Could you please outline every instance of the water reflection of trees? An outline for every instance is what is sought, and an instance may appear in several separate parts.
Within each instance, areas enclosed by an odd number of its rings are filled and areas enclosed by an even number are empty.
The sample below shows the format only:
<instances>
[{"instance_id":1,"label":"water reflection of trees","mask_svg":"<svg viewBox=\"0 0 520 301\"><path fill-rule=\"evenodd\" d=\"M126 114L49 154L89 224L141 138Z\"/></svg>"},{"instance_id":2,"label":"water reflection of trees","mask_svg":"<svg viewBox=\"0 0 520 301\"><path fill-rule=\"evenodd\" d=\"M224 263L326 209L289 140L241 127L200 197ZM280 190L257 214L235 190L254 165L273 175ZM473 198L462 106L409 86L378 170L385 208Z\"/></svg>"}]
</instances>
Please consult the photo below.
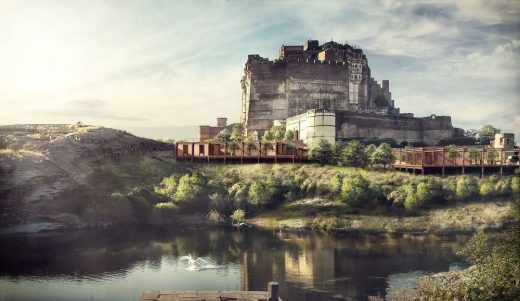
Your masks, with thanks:
<instances>
[{"instance_id":1,"label":"water reflection of trees","mask_svg":"<svg viewBox=\"0 0 520 301\"><path fill-rule=\"evenodd\" d=\"M223 229L200 230L124 228L113 228L108 230L70 231L49 235L0 237L0 275L15 277L23 276L52 277L68 276L78 279L88 276L101 278L106 276L123 275L135 266L144 266L153 270L160 270L165 260L173 260L188 253L196 257L209 257L219 265L233 263L241 265L241 287L245 290L263 290L269 280L280 281L282 293L296 300L334 300L338 297L363 298L368 294L383 293L387 286L386 280L389 275L417 270L436 271L446 270L449 263L457 260L453 254L466 241L464 236L441 237L430 235L348 235L317 233L277 232L250 229L242 231Z\"/></svg>"}]
</instances>

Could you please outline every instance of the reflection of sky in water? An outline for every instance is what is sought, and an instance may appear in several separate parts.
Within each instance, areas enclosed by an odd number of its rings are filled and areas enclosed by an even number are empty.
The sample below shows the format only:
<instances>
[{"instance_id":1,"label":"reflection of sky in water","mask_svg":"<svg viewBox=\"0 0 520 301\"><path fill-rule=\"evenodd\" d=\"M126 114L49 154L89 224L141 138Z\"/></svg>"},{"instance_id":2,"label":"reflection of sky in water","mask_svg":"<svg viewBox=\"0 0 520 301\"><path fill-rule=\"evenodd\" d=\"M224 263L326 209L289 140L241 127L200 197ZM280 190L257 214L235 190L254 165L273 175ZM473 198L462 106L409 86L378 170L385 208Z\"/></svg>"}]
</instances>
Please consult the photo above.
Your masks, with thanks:
<instances>
[{"instance_id":1,"label":"reflection of sky in water","mask_svg":"<svg viewBox=\"0 0 520 301\"><path fill-rule=\"evenodd\" d=\"M187 264L174 258L162 258L158 269L155 262L145 261L132 267L128 271L111 274L100 275L96 277L47 277L41 278L37 276L23 277L15 279L0 276L0 301L26 300L42 300L42 295L47 300L136 300L143 290L240 290L240 265L231 263L216 269L196 271L186 271Z\"/></svg>"},{"instance_id":2,"label":"reflection of sky in water","mask_svg":"<svg viewBox=\"0 0 520 301\"><path fill-rule=\"evenodd\" d=\"M338 234L278 232L255 230L235 231L227 229L199 230L154 230L146 229L126 230L110 229L99 231L64 231L50 235L20 235L0 236L0 301L97 300L123 301L136 299L143 290L265 290L267 282L273 280L279 282L281 295L286 300L302 300L331 301L340 299L363 300L369 295L383 295L390 290L412 286L423 273L447 271L457 259L454 254L466 238L404 235L342 235ZM187 271L188 262L178 258L189 254L206 259L219 268L196 271Z\"/></svg>"}]
</instances>

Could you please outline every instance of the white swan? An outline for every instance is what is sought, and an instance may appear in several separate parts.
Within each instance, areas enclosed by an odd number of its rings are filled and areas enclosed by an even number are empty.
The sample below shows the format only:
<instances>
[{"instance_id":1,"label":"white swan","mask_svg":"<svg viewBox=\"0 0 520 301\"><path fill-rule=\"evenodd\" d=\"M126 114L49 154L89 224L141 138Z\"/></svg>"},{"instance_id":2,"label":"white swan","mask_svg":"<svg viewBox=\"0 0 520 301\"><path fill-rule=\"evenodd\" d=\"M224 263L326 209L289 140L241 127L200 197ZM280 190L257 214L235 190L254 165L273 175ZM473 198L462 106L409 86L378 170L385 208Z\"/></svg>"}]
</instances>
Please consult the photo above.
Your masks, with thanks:
<instances>
[{"instance_id":1,"label":"white swan","mask_svg":"<svg viewBox=\"0 0 520 301\"><path fill-rule=\"evenodd\" d=\"M187 266L185 270L194 271L198 271L208 269L213 269L218 268L218 266L213 264L212 264L203 258L199 257L197 259L193 259L192 255L188 254L187 256L181 256L178 260L184 261L188 261L188 268Z\"/></svg>"}]
</instances>

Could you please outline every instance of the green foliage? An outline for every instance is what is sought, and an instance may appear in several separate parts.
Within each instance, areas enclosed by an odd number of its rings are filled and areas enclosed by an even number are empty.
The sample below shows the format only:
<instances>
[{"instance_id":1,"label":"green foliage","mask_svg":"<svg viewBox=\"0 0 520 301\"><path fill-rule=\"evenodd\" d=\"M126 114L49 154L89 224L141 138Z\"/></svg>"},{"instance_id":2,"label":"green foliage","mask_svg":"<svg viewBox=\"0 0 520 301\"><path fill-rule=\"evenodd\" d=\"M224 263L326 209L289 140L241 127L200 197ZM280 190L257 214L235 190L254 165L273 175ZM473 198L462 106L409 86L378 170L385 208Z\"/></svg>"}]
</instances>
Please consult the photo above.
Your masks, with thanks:
<instances>
[{"instance_id":1,"label":"green foliage","mask_svg":"<svg viewBox=\"0 0 520 301\"><path fill-rule=\"evenodd\" d=\"M332 148L333 152L333 161L330 163L334 164L338 164L342 162L341 161L342 153L346 146L346 143L343 141L336 141Z\"/></svg>"},{"instance_id":2,"label":"green foliage","mask_svg":"<svg viewBox=\"0 0 520 301\"><path fill-rule=\"evenodd\" d=\"M287 130L285 133L284 139L287 140L294 140L296 137L296 135L294 131L292 130Z\"/></svg>"},{"instance_id":3,"label":"green foliage","mask_svg":"<svg viewBox=\"0 0 520 301\"><path fill-rule=\"evenodd\" d=\"M309 159L312 160L316 161L323 165L331 163L334 160L332 146L327 140L323 139L319 141L319 142L315 147L311 149L309 155Z\"/></svg>"},{"instance_id":4,"label":"green foliage","mask_svg":"<svg viewBox=\"0 0 520 301\"><path fill-rule=\"evenodd\" d=\"M453 160L454 160L459 157L459 153L457 149L457 146L452 144L452 145L447 146L447 156L449 160L453 162Z\"/></svg>"},{"instance_id":5,"label":"green foliage","mask_svg":"<svg viewBox=\"0 0 520 301\"><path fill-rule=\"evenodd\" d=\"M311 196L316 192L317 188L317 181L314 179L308 178L301 184L300 189L301 191L305 193L306 196Z\"/></svg>"},{"instance_id":6,"label":"green foliage","mask_svg":"<svg viewBox=\"0 0 520 301\"><path fill-rule=\"evenodd\" d=\"M266 142L269 142L274 140L274 135L272 131L270 130L266 130L263 135L262 140Z\"/></svg>"},{"instance_id":7,"label":"green foliage","mask_svg":"<svg viewBox=\"0 0 520 301\"><path fill-rule=\"evenodd\" d=\"M197 174L190 175L186 174L179 179L179 183L175 195L175 200L179 202L183 202L185 201L192 200L200 196L204 189L205 181L201 175Z\"/></svg>"},{"instance_id":8,"label":"green foliage","mask_svg":"<svg viewBox=\"0 0 520 301\"><path fill-rule=\"evenodd\" d=\"M285 126L281 125L277 126L273 126L270 130L273 134L273 138L275 141L279 141L284 139L286 131Z\"/></svg>"},{"instance_id":9,"label":"green foliage","mask_svg":"<svg viewBox=\"0 0 520 301\"><path fill-rule=\"evenodd\" d=\"M491 141L494 137L496 133L500 133L500 129L498 129L488 124L489 125L484 125L478 132L478 138L481 145L489 145Z\"/></svg>"},{"instance_id":10,"label":"green foliage","mask_svg":"<svg viewBox=\"0 0 520 301\"><path fill-rule=\"evenodd\" d=\"M340 174L338 173L333 176L330 182L330 189L333 194L338 195L341 191L343 183L344 174Z\"/></svg>"},{"instance_id":11,"label":"green foliage","mask_svg":"<svg viewBox=\"0 0 520 301\"><path fill-rule=\"evenodd\" d=\"M362 143L356 140L351 140L346 146L342 153L341 162L342 160L343 165L347 166L356 167L363 167L367 166L368 162L368 158Z\"/></svg>"},{"instance_id":12,"label":"green foliage","mask_svg":"<svg viewBox=\"0 0 520 301\"><path fill-rule=\"evenodd\" d=\"M229 215L233 210L234 208L232 199L228 197L227 193L225 194L221 192L214 192L213 194L209 195L210 202L209 204L209 208L217 212L221 213L225 215Z\"/></svg>"},{"instance_id":13,"label":"green foliage","mask_svg":"<svg viewBox=\"0 0 520 301\"><path fill-rule=\"evenodd\" d=\"M235 123L232 128L231 135L231 140L239 142L243 141L244 139L245 128L243 123Z\"/></svg>"},{"instance_id":14,"label":"green foliage","mask_svg":"<svg viewBox=\"0 0 520 301\"><path fill-rule=\"evenodd\" d=\"M394 163L395 161L395 156L393 150L390 146L390 145L386 143L382 143L376 148L372 154L371 158L373 164L380 164L384 166L386 169L386 166Z\"/></svg>"},{"instance_id":15,"label":"green foliage","mask_svg":"<svg viewBox=\"0 0 520 301\"><path fill-rule=\"evenodd\" d=\"M494 163L497 158L499 157L499 153L495 149L491 149L486 152L486 161L489 163Z\"/></svg>"},{"instance_id":16,"label":"green foliage","mask_svg":"<svg viewBox=\"0 0 520 301\"><path fill-rule=\"evenodd\" d=\"M232 155L234 155L236 151L240 149L240 146L238 142L234 141L233 141L228 144L228 149Z\"/></svg>"},{"instance_id":17,"label":"green foliage","mask_svg":"<svg viewBox=\"0 0 520 301\"><path fill-rule=\"evenodd\" d=\"M160 183L160 184L154 187L154 191L159 194L163 195L168 198L168 199L173 201L175 199L175 195L177 190L178 182L177 176L171 175L173 176L165 177Z\"/></svg>"},{"instance_id":18,"label":"green foliage","mask_svg":"<svg viewBox=\"0 0 520 301\"><path fill-rule=\"evenodd\" d=\"M236 209L230 217L233 223L236 224L243 223L245 220L245 214L244 210L240 209Z\"/></svg>"},{"instance_id":19,"label":"green foliage","mask_svg":"<svg viewBox=\"0 0 520 301\"><path fill-rule=\"evenodd\" d=\"M445 202L445 193L441 181L434 177L421 177L403 185L392 191L388 195L388 199L393 202L393 207L402 208L409 212L413 212L432 204Z\"/></svg>"},{"instance_id":20,"label":"green foliage","mask_svg":"<svg viewBox=\"0 0 520 301\"><path fill-rule=\"evenodd\" d=\"M481 156L481 151L478 149L473 148L469 150L468 154L468 158L469 158L471 163L476 163L477 161Z\"/></svg>"},{"instance_id":21,"label":"green foliage","mask_svg":"<svg viewBox=\"0 0 520 301\"><path fill-rule=\"evenodd\" d=\"M474 266L470 270L462 271L468 275L460 279L457 283L453 283L448 286L442 283L425 283L424 280L419 283L419 294L420 300L482 300L486 301L497 300L520 300L520 229L517 224L513 228L501 233L487 233L480 231L475 234L468 242L464 248L459 251L458 255L463 257Z\"/></svg>"},{"instance_id":22,"label":"green foliage","mask_svg":"<svg viewBox=\"0 0 520 301\"><path fill-rule=\"evenodd\" d=\"M365 152L368 159L368 163L371 165L374 164L374 158L373 156L377 148L376 145L372 144L365 146Z\"/></svg>"},{"instance_id":23,"label":"green foliage","mask_svg":"<svg viewBox=\"0 0 520 301\"><path fill-rule=\"evenodd\" d=\"M473 197L474 197L479 193L477 180L472 176L464 175L466 176L459 176L456 182L455 195L455 199L458 201L466 201Z\"/></svg>"},{"instance_id":24,"label":"green foliage","mask_svg":"<svg viewBox=\"0 0 520 301\"><path fill-rule=\"evenodd\" d=\"M247 204L248 196L249 186L243 183L239 182L230 187L228 191L229 196L232 198L235 204L235 207L242 208L240 209L245 209Z\"/></svg>"},{"instance_id":25,"label":"green foliage","mask_svg":"<svg viewBox=\"0 0 520 301\"><path fill-rule=\"evenodd\" d=\"M259 206L264 206L268 204L271 199L272 195L269 190L267 184L262 181L255 181L250 185L248 193L249 199L250 204L255 208Z\"/></svg>"},{"instance_id":26,"label":"green foliage","mask_svg":"<svg viewBox=\"0 0 520 301\"><path fill-rule=\"evenodd\" d=\"M229 142L231 139L231 135L227 129L225 129L221 131L215 136L215 140L219 141L220 142Z\"/></svg>"},{"instance_id":27,"label":"green foliage","mask_svg":"<svg viewBox=\"0 0 520 301\"><path fill-rule=\"evenodd\" d=\"M357 173L347 175L343 178L341 191L340 196L343 202L354 207L361 207L374 204L374 195L369 183L364 177Z\"/></svg>"},{"instance_id":28,"label":"green foliage","mask_svg":"<svg viewBox=\"0 0 520 301\"><path fill-rule=\"evenodd\" d=\"M512 190L512 177L505 177L491 176L485 180L481 181L479 190L480 194L483 198L489 198L497 196L507 195L511 194Z\"/></svg>"},{"instance_id":29,"label":"green foliage","mask_svg":"<svg viewBox=\"0 0 520 301\"><path fill-rule=\"evenodd\" d=\"M245 141L245 143L244 147L246 151L250 154L252 151L257 150L257 147L255 141L253 141L249 136Z\"/></svg>"},{"instance_id":30,"label":"green foliage","mask_svg":"<svg viewBox=\"0 0 520 301\"><path fill-rule=\"evenodd\" d=\"M269 151L274 149L272 142L269 142L273 140L266 140L262 142L261 146L261 150L263 154L265 154Z\"/></svg>"},{"instance_id":31,"label":"green foliage","mask_svg":"<svg viewBox=\"0 0 520 301\"><path fill-rule=\"evenodd\" d=\"M154 205L153 210L155 212L159 215L164 218L169 217L173 215L177 212L178 207L172 202L165 202L161 203L158 203Z\"/></svg>"},{"instance_id":32,"label":"green foliage","mask_svg":"<svg viewBox=\"0 0 520 301\"><path fill-rule=\"evenodd\" d=\"M520 176L516 175L512 177L510 186L514 197L519 198L520 196Z\"/></svg>"}]
</instances>

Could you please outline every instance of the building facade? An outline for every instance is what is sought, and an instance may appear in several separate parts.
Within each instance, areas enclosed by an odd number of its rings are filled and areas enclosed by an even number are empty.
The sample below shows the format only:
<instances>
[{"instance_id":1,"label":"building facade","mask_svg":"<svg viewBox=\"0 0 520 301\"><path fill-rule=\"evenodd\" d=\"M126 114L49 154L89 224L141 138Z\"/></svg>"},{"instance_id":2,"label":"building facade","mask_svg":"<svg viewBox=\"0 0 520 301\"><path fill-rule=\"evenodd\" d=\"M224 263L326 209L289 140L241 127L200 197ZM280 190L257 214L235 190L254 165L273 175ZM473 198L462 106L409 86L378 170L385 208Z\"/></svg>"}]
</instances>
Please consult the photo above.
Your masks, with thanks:
<instances>
[{"instance_id":1,"label":"building facade","mask_svg":"<svg viewBox=\"0 0 520 301\"><path fill-rule=\"evenodd\" d=\"M405 141L432 144L457 135L458 131L452 127L450 116L435 116L416 118L411 114L403 114L394 106L389 81L384 79L380 85L372 76L366 56L361 49L345 44L330 42L321 45L315 40L310 40L303 45L281 47L278 60L270 60L256 54L248 56L241 82L242 90L241 120L244 124L248 133L256 131L261 134L274 125L275 120L283 120L292 121L299 120L311 110L324 110L335 113L335 139L357 139L364 140L393 139L397 142Z\"/></svg>"}]
</instances>

